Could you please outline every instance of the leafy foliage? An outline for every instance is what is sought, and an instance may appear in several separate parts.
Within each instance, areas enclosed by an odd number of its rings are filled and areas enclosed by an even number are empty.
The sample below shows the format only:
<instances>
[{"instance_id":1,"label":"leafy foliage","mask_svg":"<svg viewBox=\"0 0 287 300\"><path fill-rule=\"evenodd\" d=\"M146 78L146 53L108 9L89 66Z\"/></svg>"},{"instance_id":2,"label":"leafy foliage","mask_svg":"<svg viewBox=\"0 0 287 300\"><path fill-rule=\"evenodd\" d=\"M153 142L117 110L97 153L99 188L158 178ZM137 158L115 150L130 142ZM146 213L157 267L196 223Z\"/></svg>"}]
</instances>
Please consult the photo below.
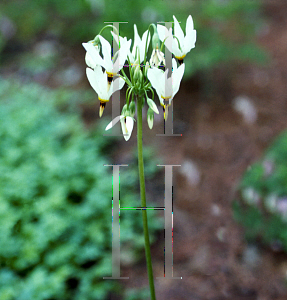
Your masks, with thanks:
<instances>
[{"instance_id":1,"label":"leafy foliage","mask_svg":"<svg viewBox=\"0 0 287 300\"><path fill-rule=\"evenodd\" d=\"M120 26L120 34L129 38L134 38L133 24L136 24L140 35L145 31L150 23L173 21L172 15L176 15L177 19L181 22L181 26L185 32L185 23L189 13L193 17L198 38L196 46L186 58L185 79L196 71L208 70L220 64L238 60L249 61L260 63L266 63L267 55L253 42L263 23L260 11L261 5L260 1L244 1L240 0L218 1L214 0L196 1L182 0L179 5L178 1L155 0L151 1L143 1L131 0L123 7L122 0L76 0L72 1L64 0L60 1L42 0L37 1L29 0L25 1L19 0L3 0L0 5L0 11L14 22L17 29L17 40L26 45L34 41L38 36L53 36L63 41L66 45L73 46L92 39L97 35L106 22L112 21L129 22ZM104 36L111 41L111 35L104 31ZM7 41L7 46L11 47L11 43Z\"/></svg>"},{"instance_id":2,"label":"leafy foliage","mask_svg":"<svg viewBox=\"0 0 287 300\"><path fill-rule=\"evenodd\" d=\"M65 91L51 91L34 84L22 85L18 83L0 80L0 243L0 300L68 300L77 299L86 300L107 299L109 292L118 290L118 283L101 278L111 275L112 183L112 175L111 168L102 166L109 163L108 158L102 154L108 143L115 142L113 137L103 136L104 124L100 122L92 132L86 130L75 107L68 104L69 99L73 99L73 93ZM121 232L122 258L129 257L127 262L132 263L143 256L142 223L140 210L133 213L121 213ZM124 175L120 182L122 187L121 202L126 206L138 206L139 199L135 183L138 177L125 184ZM153 211L149 211L149 225L153 241L156 229L162 228L163 224ZM151 178L156 171L147 166L147 172ZM137 164L129 165L130 172L135 172ZM148 166L157 163L149 158L146 162Z\"/></svg>"},{"instance_id":3,"label":"leafy foliage","mask_svg":"<svg viewBox=\"0 0 287 300\"><path fill-rule=\"evenodd\" d=\"M270 245L275 244L283 249L287 252L287 158L287 132L285 131L280 135L266 152L262 159L251 166L245 173L239 186L240 198L235 201L233 206L235 219L245 227L246 231L246 237L249 239L261 238L262 240Z\"/></svg>"}]
</instances>

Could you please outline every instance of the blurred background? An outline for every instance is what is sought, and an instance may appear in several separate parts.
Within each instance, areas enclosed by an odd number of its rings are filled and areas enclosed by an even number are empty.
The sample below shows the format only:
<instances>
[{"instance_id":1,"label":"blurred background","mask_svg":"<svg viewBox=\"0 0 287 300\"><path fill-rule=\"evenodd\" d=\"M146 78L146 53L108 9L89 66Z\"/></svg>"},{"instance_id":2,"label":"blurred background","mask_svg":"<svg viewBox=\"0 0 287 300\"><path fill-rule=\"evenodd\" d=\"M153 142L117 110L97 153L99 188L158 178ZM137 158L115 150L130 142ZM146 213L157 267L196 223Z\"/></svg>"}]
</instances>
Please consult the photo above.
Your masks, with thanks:
<instances>
[{"instance_id":1,"label":"blurred background","mask_svg":"<svg viewBox=\"0 0 287 300\"><path fill-rule=\"evenodd\" d=\"M155 121L153 130L149 130L145 118L144 131L146 187L149 206L164 206L164 170L156 164L182 165L173 169L174 213L173 275L183 280L155 280L157 299L218 300L226 299L241 300L282 300L287 298L287 142L286 129L287 5L284 1L252 0L145 1L93 0L2 0L0 6L0 300L140 300L149 298L140 210L121 213L121 274L130 280L103 280L103 276L111 276L111 246L112 170L103 164L129 164L120 173L121 199L124 206L138 206L139 190L137 175L136 134L126 143L122 137L103 136L105 127L111 120L111 103L107 104L102 119L98 117L99 102L85 75L85 51L81 44L94 38L107 21L129 22L120 26L120 35L134 39L133 26L135 22L141 37L151 22L172 21L175 14L184 31L187 17L192 15L197 33L196 47L185 58L185 74L179 91L174 100L173 129L180 137L161 137L155 135L163 133L163 112ZM161 278L164 272L164 229L163 212L148 211L154 275ZM112 43L108 29L102 35ZM125 87L121 93L121 103L125 102Z\"/></svg>"}]
</instances>

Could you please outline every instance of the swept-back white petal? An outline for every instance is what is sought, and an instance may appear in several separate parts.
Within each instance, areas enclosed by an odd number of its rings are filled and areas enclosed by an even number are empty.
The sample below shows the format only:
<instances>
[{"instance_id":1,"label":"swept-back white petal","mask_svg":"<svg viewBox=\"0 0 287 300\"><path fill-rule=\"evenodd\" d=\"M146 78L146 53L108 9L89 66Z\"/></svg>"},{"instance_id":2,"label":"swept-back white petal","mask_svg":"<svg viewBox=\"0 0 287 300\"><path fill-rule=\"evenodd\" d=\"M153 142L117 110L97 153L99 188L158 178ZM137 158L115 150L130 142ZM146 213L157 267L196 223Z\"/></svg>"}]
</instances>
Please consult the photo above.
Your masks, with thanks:
<instances>
[{"instance_id":1,"label":"swept-back white petal","mask_svg":"<svg viewBox=\"0 0 287 300\"><path fill-rule=\"evenodd\" d=\"M95 64L97 64L102 65L103 61L99 54L99 52L96 48L92 43L82 43L83 46Z\"/></svg>"},{"instance_id":2,"label":"swept-back white petal","mask_svg":"<svg viewBox=\"0 0 287 300\"><path fill-rule=\"evenodd\" d=\"M120 51L119 56L120 62L119 60L120 69L122 68L127 58L128 53L130 52L131 40L130 38L129 42L125 36L121 42L121 47L119 51Z\"/></svg>"},{"instance_id":3,"label":"swept-back white petal","mask_svg":"<svg viewBox=\"0 0 287 300\"><path fill-rule=\"evenodd\" d=\"M132 52L135 57L136 53L136 47L139 46L140 46L141 40L139 35L138 32L136 24L134 24L134 43Z\"/></svg>"},{"instance_id":4,"label":"swept-back white petal","mask_svg":"<svg viewBox=\"0 0 287 300\"><path fill-rule=\"evenodd\" d=\"M170 52L172 53L173 49L172 47L173 43L172 29L171 27L168 31L166 27L158 24L157 27L158 32L160 40L163 41L165 40L165 45Z\"/></svg>"},{"instance_id":5,"label":"swept-back white petal","mask_svg":"<svg viewBox=\"0 0 287 300\"><path fill-rule=\"evenodd\" d=\"M111 32L111 33L113 37L116 41L117 44L119 44L118 35L112 31ZM120 35L119 38L121 42L122 37Z\"/></svg>"},{"instance_id":6,"label":"swept-back white petal","mask_svg":"<svg viewBox=\"0 0 287 300\"><path fill-rule=\"evenodd\" d=\"M125 81L121 78L117 78L116 80L115 78L115 82L116 88L118 85L118 89L114 89L116 90L114 91L122 89L125 83Z\"/></svg>"},{"instance_id":7,"label":"swept-back white petal","mask_svg":"<svg viewBox=\"0 0 287 300\"><path fill-rule=\"evenodd\" d=\"M97 94L99 94L101 92L98 84L97 84L99 79L98 75L97 77L95 70L94 72L91 68L86 68L86 73L88 80L90 84Z\"/></svg>"},{"instance_id":8,"label":"swept-back white petal","mask_svg":"<svg viewBox=\"0 0 287 300\"><path fill-rule=\"evenodd\" d=\"M173 92L172 99L178 91L180 86L180 83L182 79L184 72L185 66L184 62L179 68L177 68L173 74Z\"/></svg>"},{"instance_id":9,"label":"swept-back white petal","mask_svg":"<svg viewBox=\"0 0 287 300\"><path fill-rule=\"evenodd\" d=\"M187 19L186 26L186 33L187 35L188 31L190 31L194 29L194 25L193 20L191 15L189 15Z\"/></svg>"},{"instance_id":10,"label":"swept-back white petal","mask_svg":"<svg viewBox=\"0 0 287 300\"><path fill-rule=\"evenodd\" d=\"M189 32L188 31L184 39L184 52L187 53L193 48L195 47L196 37L196 30L193 30Z\"/></svg>"},{"instance_id":11,"label":"swept-back white petal","mask_svg":"<svg viewBox=\"0 0 287 300\"><path fill-rule=\"evenodd\" d=\"M159 37L159 38L162 42L165 38L165 33L166 27L162 25L158 24L157 25L157 29Z\"/></svg>"},{"instance_id":12,"label":"swept-back white petal","mask_svg":"<svg viewBox=\"0 0 287 300\"><path fill-rule=\"evenodd\" d=\"M160 80L159 80L161 76L162 78L163 71L157 68L149 68L147 72L147 76L153 87L156 88L159 84Z\"/></svg>"},{"instance_id":13,"label":"swept-back white petal","mask_svg":"<svg viewBox=\"0 0 287 300\"><path fill-rule=\"evenodd\" d=\"M174 20L174 32L175 36L179 39L180 43L182 43L184 39L184 34L179 24L179 23L175 17L176 16L173 16Z\"/></svg>"},{"instance_id":14,"label":"swept-back white petal","mask_svg":"<svg viewBox=\"0 0 287 300\"><path fill-rule=\"evenodd\" d=\"M94 69L96 65L97 65L91 57L89 53L87 51L85 57L85 61L87 65L87 66L93 69Z\"/></svg>"},{"instance_id":15,"label":"swept-back white petal","mask_svg":"<svg viewBox=\"0 0 287 300\"><path fill-rule=\"evenodd\" d=\"M125 82L122 78L118 78L114 80L111 84L109 91L108 90L109 97L109 99L111 95L115 92L119 90L121 90L125 83Z\"/></svg>"},{"instance_id":16,"label":"swept-back white petal","mask_svg":"<svg viewBox=\"0 0 287 300\"><path fill-rule=\"evenodd\" d=\"M164 76L165 76L163 71L157 68L149 68L147 72L147 76L150 82L155 89L158 95L159 99L161 99L161 97L164 87L165 82L164 80Z\"/></svg>"},{"instance_id":17,"label":"swept-back white petal","mask_svg":"<svg viewBox=\"0 0 287 300\"><path fill-rule=\"evenodd\" d=\"M95 69L94 67L94 72L97 77L98 77L98 81L100 80L102 82L107 80L107 75L106 73L102 71L102 67L100 65L96 65Z\"/></svg>"},{"instance_id":18,"label":"swept-back white petal","mask_svg":"<svg viewBox=\"0 0 287 300\"><path fill-rule=\"evenodd\" d=\"M170 50L168 51L172 52L172 40L173 42L172 28L168 28L170 29L168 31L166 27L165 34L165 46Z\"/></svg>"},{"instance_id":19,"label":"swept-back white petal","mask_svg":"<svg viewBox=\"0 0 287 300\"><path fill-rule=\"evenodd\" d=\"M164 91L163 95L166 97L172 97L173 93L172 82L172 76L168 78L167 79L168 70L168 68L165 73L165 80Z\"/></svg>"},{"instance_id":20,"label":"swept-back white petal","mask_svg":"<svg viewBox=\"0 0 287 300\"><path fill-rule=\"evenodd\" d=\"M182 55L182 51L180 51L177 39L175 38L174 37L172 44L172 53L173 53L175 57L181 57Z\"/></svg>"},{"instance_id":21,"label":"swept-back white petal","mask_svg":"<svg viewBox=\"0 0 287 300\"><path fill-rule=\"evenodd\" d=\"M115 118L107 125L105 129L106 131L113 127L114 125L118 123L118 121L121 121L119 120L125 116L118 116Z\"/></svg>"},{"instance_id":22,"label":"swept-back white petal","mask_svg":"<svg viewBox=\"0 0 287 300\"><path fill-rule=\"evenodd\" d=\"M141 63L144 59L145 50L146 44L146 40L147 42L147 49L148 49L150 41L150 34L148 34L148 30L146 30L143 35L142 38L140 49L140 61Z\"/></svg>"},{"instance_id":23,"label":"swept-back white petal","mask_svg":"<svg viewBox=\"0 0 287 300\"><path fill-rule=\"evenodd\" d=\"M102 51L104 59L104 61L110 61L111 59L111 48L110 44L106 39L101 36L99 36L101 43L102 47Z\"/></svg>"}]
</instances>

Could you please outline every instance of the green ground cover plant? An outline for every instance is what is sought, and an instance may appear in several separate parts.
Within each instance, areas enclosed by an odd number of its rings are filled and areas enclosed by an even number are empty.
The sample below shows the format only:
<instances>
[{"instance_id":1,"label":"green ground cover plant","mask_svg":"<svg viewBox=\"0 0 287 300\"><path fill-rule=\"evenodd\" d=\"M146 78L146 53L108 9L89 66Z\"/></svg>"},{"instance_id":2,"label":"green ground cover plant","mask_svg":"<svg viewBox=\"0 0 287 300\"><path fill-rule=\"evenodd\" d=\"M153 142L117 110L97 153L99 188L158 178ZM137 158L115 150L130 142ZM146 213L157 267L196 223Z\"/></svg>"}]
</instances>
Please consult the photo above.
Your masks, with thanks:
<instances>
[{"instance_id":1,"label":"green ground cover plant","mask_svg":"<svg viewBox=\"0 0 287 300\"><path fill-rule=\"evenodd\" d=\"M254 241L259 240L277 250L282 250L287 251L287 131L282 133L266 151L261 160L250 166L243 176L239 188L239 193L238 198L233 202L234 216L237 221L245 227L245 234L248 241Z\"/></svg>"},{"instance_id":2,"label":"green ground cover plant","mask_svg":"<svg viewBox=\"0 0 287 300\"><path fill-rule=\"evenodd\" d=\"M103 280L103 276L111 276L112 180L112 168L102 166L110 163L107 154L116 138L103 136L104 127L108 121L98 122L94 129L86 130L75 104L75 93L62 90L52 91L35 84L21 84L17 81L0 79L0 243L0 300L102 300L107 298L110 292L121 293L119 283L109 280ZM131 264L143 257L144 240L138 237L142 229L141 212L121 213L121 228L122 264ZM129 172L121 171L121 204L127 206L138 206L139 198L137 187L137 176L129 177L130 172L137 174L136 156L129 163ZM163 224L154 211L149 211L149 219L151 238L154 242L156 230L163 228ZM149 158L146 171L150 179L155 175L157 162ZM150 148L144 155L149 155Z\"/></svg>"}]
</instances>

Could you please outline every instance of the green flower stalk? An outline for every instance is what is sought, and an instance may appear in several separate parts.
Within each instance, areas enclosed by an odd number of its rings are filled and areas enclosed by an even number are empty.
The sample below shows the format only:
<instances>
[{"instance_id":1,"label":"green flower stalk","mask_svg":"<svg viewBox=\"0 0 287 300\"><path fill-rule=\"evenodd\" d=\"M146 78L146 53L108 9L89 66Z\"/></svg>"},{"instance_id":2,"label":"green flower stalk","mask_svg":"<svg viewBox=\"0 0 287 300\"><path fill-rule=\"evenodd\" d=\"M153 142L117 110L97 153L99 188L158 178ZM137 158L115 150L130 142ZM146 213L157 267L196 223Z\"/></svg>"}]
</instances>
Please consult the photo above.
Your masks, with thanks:
<instances>
[{"instance_id":1,"label":"green flower stalk","mask_svg":"<svg viewBox=\"0 0 287 300\"><path fill-rule=\"evenodd\" d=\"M100 118L103 113L104 108L110 97L114 91L112 86L114 81L118 81L116 86L121 89L126 82L128 87L126 91L126 102L122 110L121 114L114 119L106 126L107 131L120 121L124 139L128 141L131 137L135 121L134 116L137 115L137 140L138 162L141 202L141 208L147 207L146 198L143 153L143 108L146 102L148 106L147 115L147 119L148 127L152 130L154 121L154 113L159 114L158 108L154 101L155 89L160 104L163 108L165 121L168 116L168 107L179 89L184 72L185 66L183 59L190 50L195 46L196 36L196 32L193 28L192 16L189 16L186 25L186 35L185 37L175 17L175 35L172 35L172 30L170 29L166 38L165 35L167 30L164 26L151 24L140 39L136 25L134 25L134 40L132 53L130 50L131 42L112 31L111 34L119 45L119 53L115 55L119 67L115 70L111 56L111 47L108 41L101 36L101 31L94 40L83 44L86 50L87 76L91 85L98 95L100 103ZM148 229L147 210L142 208L143 227L145 246L145 252L150 291L151 300L156 300L151 257L150 245ZM180 65L178 68L175 58L172 59L172 73L171 77L167 78L168 70L164 71L158 68L162 62L165 66L165 57L162 51L165 43L168 39L172 39L172 49L168 49L175 55ZM152 43L152 54L148 60L147 55L151 37L151 30L153 30ZM129 75L128 77L123 67L127 60ZM114 76L119 78L113 80Z\"/></svg>"}]
</instances>

